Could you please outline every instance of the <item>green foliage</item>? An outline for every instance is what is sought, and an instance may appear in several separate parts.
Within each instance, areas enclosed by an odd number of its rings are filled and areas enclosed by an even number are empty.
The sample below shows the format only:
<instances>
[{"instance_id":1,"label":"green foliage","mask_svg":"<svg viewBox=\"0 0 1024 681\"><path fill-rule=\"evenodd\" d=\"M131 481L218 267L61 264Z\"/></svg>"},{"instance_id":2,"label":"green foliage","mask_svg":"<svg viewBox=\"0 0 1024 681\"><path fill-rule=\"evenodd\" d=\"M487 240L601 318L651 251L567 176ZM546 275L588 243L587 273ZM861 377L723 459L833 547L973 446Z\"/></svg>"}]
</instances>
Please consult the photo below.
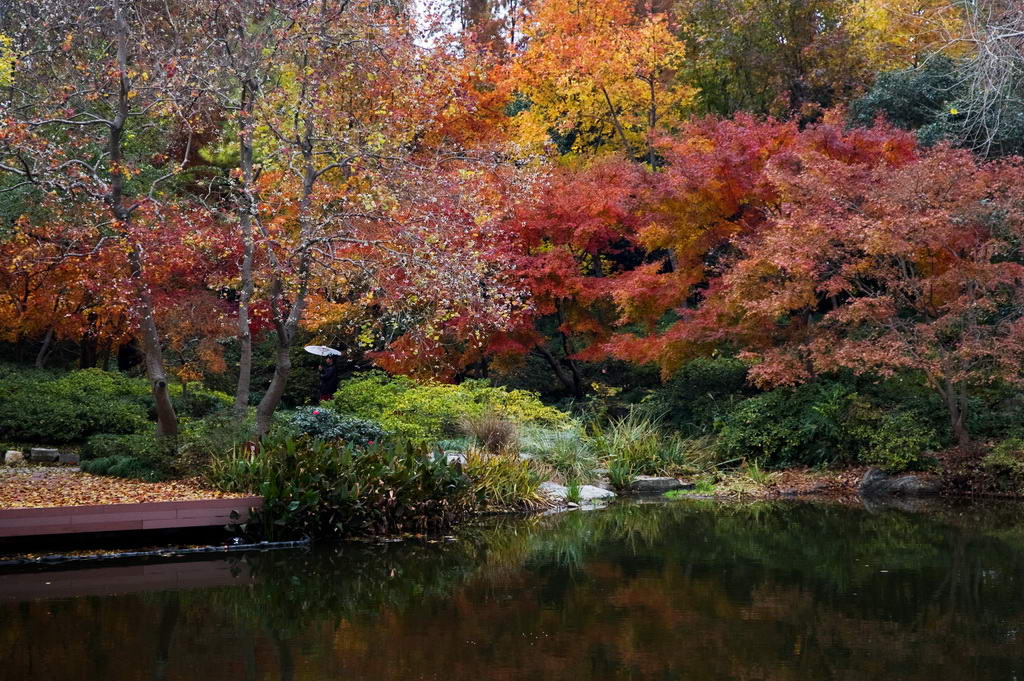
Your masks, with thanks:
<instances>
[{"instance_id":1,"label":"green foliage","mask_svg":"<svg viewBox=\"0 0 1024 681\"><path fill-rule=\"evenodd\" d=\"M444 530L473 506L469 479L442 455L429 456L425 448L399 443L391 443L362 450L321 440L277 436L265 439L253 448L242 447L227 455L215 457L209 469L209 479L221 490L259 494L265 501L255 520L265 537L342 537L389 534L405 532L434 532Z\"/></svg>"},{"instance_id":2,"label":"green foliage","mask_svg":"<svg viewBox=\"0 0 1024 681\"><path fill-rule=\"evenodd\" d=\"M146 381L129 378L121 374L93 369L72 372L59 376L45 372L6 369L0 377L0 438L17 441L62 444L79 442L96 433L130 434L147 428L146 409L142 401L149 389Z\"/></svg>"},{"instance_id":3,"label":"green foliage","mask_svg":"<svg viewBox=\"0 0 1024 681\"><path fill-rule=\"evenodd\" d=\"M690 361L682 367L660 388L653 394L650 404L655 412L664 414L665 423L682 431L695 434L710 432L716 422L734 407L736 403L755 392L747 383L748 365L738 358L700 358Z\"/></svg>"},{"instance_id":4,"label":"green foliage","mask_svg":"<svg viewBox=\"0 0 1024 681\"><path fill-rule=\"evenodd\" d=\"M148 458L156 455L158 448L156 439L153 434L143 433L127 434L121 435L104 433L91 436L86 441L81 448L80 452L82 459L96 459L117 456L125 456L143 458Z\"/></svg>"},{"instance_id":5,"label":"green foliage","mask_svg":"<svg viewBox=\"0 0 1024 681\"><path fill-rule=\"evenodd\" d=\"M528 510L540 508L548 502L539 487L548 477L527 459L521 459L514 453L489 454L474 448L467 451L464 470L471 482L478 503L484 508L495 510Z\"/></svg>"},{"instance_id":6,"label":"green foliage","mask_svg":"<svg viewBox=\"0 0 1024 681\"><path fill-rule=\"evenodd\" d=\"M149 482L157 482L167 479L167 474L153 458L147 457L124 455L113 455L81 462L81 470L90 474L143 480Z\"/></svg>"},{"instance_id":7,"label":"green foliage","mask_svg":"<svg viewBox=\"0 0 1024 681\"><path fill-rule=\"evenodd\" d=\"M959 95L962 89L954 72L955 63L950 59L939 56L928 60L920 67L894 71L879 74L872 89L850 105L850 120L858 126L870 127L878 116L883 116L891 124L907 130L915 130L933 123L938 113L948 109L948 103Z\"/></svg>"},{"instance_id":8,"label":"green foliage","mask_svg":"<svg viewBox=\"0 0 1024 681\"><path fill-rule=\"evenodd\" d=\"M351 414L365 418L380 418L395 402L399 395L416 386L415 382L403 376L392 377L380 370L358 374L350 379L341 382L331 402L331 406L339 412Z\"/></svg>"},{"instance_id":9,"label":"green foliage","mask_svg":"<svg viewBox=\"0 0 1024 681\"><path fill-rule=\"evenodd\" d=\"M579 482L570 482L567 487L566 502L579 504L581 501L581 490Z\"/></svg>"},{"instance_id":10,"label":"green foliage","mask_svg":"<svg viewBox=\"0 0 1024 681\"><path fill-rule=\"evenodd\" d=\"M982 109L971 104L962 74L957 74L958 62L945 57L937 56L929 59L919 67L879 74L872 89L850 105L850 121L856 125L869 127L879 115L897 127L917 131L919 140L928 147L946 140L971 149L985 149L990 157L1024 153L1024 104L1011 86L1006 93L990 92L990 98L1002 100L998 106ZM987 130L996 130L994 139L984 139ZM988 115L991 121L978 117Z\"/></svg>"},{"instance_id":11,"label":"green foliage","mask_svg":"<svg viewBox=\"0 0 1024 681\"><path fill-rule=\"evenodd\" d=\"M982 459L982 465L985 470L996 478L997 485L1009 491L1019 492L1024 484L1024 438L1015 435L1000 442Z\"/></svg>"},{"instance_id":12,"label":"green foliage","mask_svg":"<svg viewBox=\"0 0 1024 681\"><path fill-rule=\"evenodd\" d=\"M412 441L428 443L461 435L460 422L467 418L477 418L490 410L517 424L556 425L569 422L569 415L543 404L535 394L524 391L494 387L484 380L470 380L458 385L430 383L420 385L401 377L391 379L376 371L342 383L329 405L339 411L379 420L384 429Z\"/></svg>"},{"instance_id":13,"label":"green foliage","mask_svg":"<svg viewBox=\"0 0 1024 681\"><path fill-rule=\"evenodd\" d=\"M742 401L722 420L717 445L724 456L739 459L753 459L770 468L798 465L818 466L851 459L853 454L843 425L854 393L848 384L832 381L820 381L791 389L777 389Z\"/></svg>"},{"instance_id":14,"label":"green foliage","mask_svg":"<svg viewBox=\"0 0 1024 681\"><path fill-rule=\"evenodd\" d=\"M626 488L637 475L669 475L691 470L706 464L708 451L700 440L688 440L676 434L666 433L660 420L649 416L641 410L633 408L627 416L612 420L606 428L594 427L593 441L595 450L607 464L610 480L615 487Z\"/></svg>"},{"instance_id":15,"label":"green foliage","mask_svg":"<svg viewBox=\"0 0 1024 681\"><path fill-rule=\"evenodd\" d=\"M859 457L864 463L875 465L890 473L924 469L930 461L926 453L939 448L939 439L934 429L918 414L907 411L889 411L884 413L876 411L866 418L861 417L856 420L851 430L864 444Z\"/></svg>"},{"instance_id":16,"label":"green foliage","mask_svg":"<svg viewBox=\"0 0 1024 681\"><path fill-rule=\"evenodd\" d=\"M567 485L591 483L597 476L598 457L588 440L577 428L556 431L546 430L543 438L533 435L534 453L539 460L553 468Z\"/></svg>"},{"instance_id":17,"label":"green foliage","mask_svg":"<svg viewBox=\"0 0 1024 681\"><path fill-rule=\"evenodd\" d=\"M933 417L931 399L913 390L913 385L872 386L860 393L850 381L823 380L793 389L777 389L742 401L723 419L716 445L725 456L751 461L767 468L778 468L795 465L820 466L857 460L894 472L911 469L922 469L930 463L926 452L939 448L942 442Z\"/></svg>"},{"instance_id":18,"label":"green foliage","mask_svg":"<svg viewBox=\"0 0 1024 681\"><path fill-rule=\"evenodd\" d=\"M665 492L662 496L668 499L678 499L696 496L710 496L716 493L716 489L715 484L713 479L709 477L699 477L694 482L694 487L691 489L682 489Z\"/></svg>"},{"instance_id":19,"label":"green foliage","mask_svg":"<svg viewBox=\"0 0 1024 681\"><path fill-rule=\"evenodd\" d=\"M314 406L298 408L282 415L282 420L296 436L307 436L317 439L331 441L338 441L354 445L364 445L377 443L383 440L387 434L380 424L370 419L340 414L330 407Z\"/></svg>"},{"instance_id":20,"label":"green foliage","mask_svg":"<svg viewBox=\"0 0 1024 681\"><path fill-rule=\"evenodd\" d=\"M233 403L233 398L225 393L206 389L199 383L190 383L184 391L180 386L172 386L172 402L179 417L185 417L202 418L231 407ZM151 395L147 395L147 404L153 405L151 413L155 419L155 408Z\"/></svg>"},{"instance_id":21,"label":"green foliage","mask_svg":"<svg viewBox=\"0 0 1024 681\"><path fill-rule=\"evenodd\" d=\"M254 431L255 421L255 411L251 409L240 422L236 421L231 411L220 411L199 419L182 419L178 440L177 455L174 462L174 470L181 474L200 474L214 457L225 455L249 440Z\"/></svg>"}]
</instances>

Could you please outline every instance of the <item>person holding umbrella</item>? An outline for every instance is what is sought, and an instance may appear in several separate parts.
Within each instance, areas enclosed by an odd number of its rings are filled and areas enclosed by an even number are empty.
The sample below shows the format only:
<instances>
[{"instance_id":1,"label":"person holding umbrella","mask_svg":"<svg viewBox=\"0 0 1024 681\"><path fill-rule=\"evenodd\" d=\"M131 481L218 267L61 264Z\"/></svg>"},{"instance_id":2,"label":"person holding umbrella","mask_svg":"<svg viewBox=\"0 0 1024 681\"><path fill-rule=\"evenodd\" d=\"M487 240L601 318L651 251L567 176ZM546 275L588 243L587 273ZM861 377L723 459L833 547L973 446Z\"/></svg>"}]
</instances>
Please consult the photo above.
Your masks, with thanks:
<instances>
[{"instance_id":1,"label":"person holding umbrella","mask_svg":"<svg viewBox=\"0 0 1024 681\"><path fill-rule=\"evenodd\" d=\"M319 397L318 402L329 400L332 398L338 387L339 381L338 369L333 356L342 354L340 352L332 348L324 346L306 346L305 350L310 353L324 357L319 367L319 388L318 393Z\"/></svg>"}]
</instances>

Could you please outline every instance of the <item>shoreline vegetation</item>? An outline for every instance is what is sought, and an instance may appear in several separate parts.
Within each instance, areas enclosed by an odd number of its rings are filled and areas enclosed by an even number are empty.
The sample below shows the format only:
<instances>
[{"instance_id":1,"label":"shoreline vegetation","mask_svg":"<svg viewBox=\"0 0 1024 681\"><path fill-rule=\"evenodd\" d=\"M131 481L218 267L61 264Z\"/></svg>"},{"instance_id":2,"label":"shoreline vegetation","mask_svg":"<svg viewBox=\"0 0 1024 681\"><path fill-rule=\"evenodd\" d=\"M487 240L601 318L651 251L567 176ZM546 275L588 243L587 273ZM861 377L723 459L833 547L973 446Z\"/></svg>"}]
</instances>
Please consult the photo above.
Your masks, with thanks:
<instances>
[{"instance_id":1,"label":"shoreline vegetation","mask_svg":"<svg viewBox=\"0 0 1024 681\"><path fill-rule=\"evenodd\" d=\"M917 426L937 428L915 439L899 432L887 443L884 429L865 433L864 427L884 422L883 397L894 394L890 388L836 381L798 389L753 393L742 378L747 365L731 359L693 361L673 381L629 405L613 395L563 409L543 403L536 394L475 380L456 384L423 383L378 372L359 373L341 382L333 399L314 406L299 406L279 412L269 435L255 440L245 425L233 427L229 397L198 385L170 390L183 416L181 433L174 441L154 436L145 382L119 373L88 370L60 374L6 367L0 371L0 431L25 435L48 433L46 423L62 423L60 446L81 456L81 472L64 473L100 499L134 498L148 486L159 501L162 487L195 495L255 494L266 498L264 510L242 530L248 538L278 540L443 533L473 515L492 512L535 512L580 503L579 491L590 484L626 495L639 475L674 479L667 498L765 499L810 497L844 499L854 497L866 471L874 467L940 481L942 495L1020 497L1019 489L1000 484L1017 479L989 462L1014 455L998 449L965 457L947 444L947 451L927 450L926 445L941 446L940 416ZM30 489L46 487L61 468L29 469L7 466L0 477L0 504L34 504ZM564 489L563 498L552 498L543 487L551 482ZM82 498L70 484L65 497L70 504Z\"/></svg>"}]
</instances>

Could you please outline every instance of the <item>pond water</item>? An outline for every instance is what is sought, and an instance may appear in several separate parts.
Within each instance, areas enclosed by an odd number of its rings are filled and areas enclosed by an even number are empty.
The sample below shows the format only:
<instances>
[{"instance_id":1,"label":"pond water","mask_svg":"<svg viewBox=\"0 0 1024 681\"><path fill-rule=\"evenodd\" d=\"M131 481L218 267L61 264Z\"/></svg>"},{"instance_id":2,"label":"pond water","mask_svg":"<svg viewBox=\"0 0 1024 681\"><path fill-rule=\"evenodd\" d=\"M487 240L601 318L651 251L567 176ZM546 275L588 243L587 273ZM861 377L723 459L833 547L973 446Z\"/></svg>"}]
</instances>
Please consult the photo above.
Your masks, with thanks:
<instances>
[{"instance_id":1,"label":"pond water","mask_svg":"<svg viewBox=\"0 0 1024 681\"><path fill-rule=\"evenodd\" d=\"M724 504L692 500L658 504L622 504L600 511L490 521L461 531L457 540L361 545L248 554L216 560L0 576L0 679L23 681L172 679L179 680L381 680L734 679L953 680L1024 679L1024 506L967 507L926 513L809 503Z\"/></svg>"}]
</instances>

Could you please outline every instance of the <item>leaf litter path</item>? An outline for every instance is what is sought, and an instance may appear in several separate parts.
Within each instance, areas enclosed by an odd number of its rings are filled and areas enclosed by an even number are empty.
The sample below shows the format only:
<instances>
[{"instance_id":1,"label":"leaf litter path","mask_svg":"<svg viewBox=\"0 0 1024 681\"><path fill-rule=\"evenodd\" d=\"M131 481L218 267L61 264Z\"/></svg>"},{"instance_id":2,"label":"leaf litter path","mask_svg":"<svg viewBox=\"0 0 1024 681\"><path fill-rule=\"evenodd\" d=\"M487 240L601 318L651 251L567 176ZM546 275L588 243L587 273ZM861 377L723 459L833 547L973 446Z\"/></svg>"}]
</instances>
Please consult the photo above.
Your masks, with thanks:
<instances>
[{"instance_id":1,"label":"leaf litter path","mask_svg":"<svg viewBox=\"0 0 1024 681\"><path fill-rule=\"evenodd\" d=\"M197 479L180 480L155 483L119 478L91 475L72 468L44 467L0 468L0 509L49 507L198 500L242 497L247 495L222 492L204 487Z\"/></svg>"}]
</instances>

